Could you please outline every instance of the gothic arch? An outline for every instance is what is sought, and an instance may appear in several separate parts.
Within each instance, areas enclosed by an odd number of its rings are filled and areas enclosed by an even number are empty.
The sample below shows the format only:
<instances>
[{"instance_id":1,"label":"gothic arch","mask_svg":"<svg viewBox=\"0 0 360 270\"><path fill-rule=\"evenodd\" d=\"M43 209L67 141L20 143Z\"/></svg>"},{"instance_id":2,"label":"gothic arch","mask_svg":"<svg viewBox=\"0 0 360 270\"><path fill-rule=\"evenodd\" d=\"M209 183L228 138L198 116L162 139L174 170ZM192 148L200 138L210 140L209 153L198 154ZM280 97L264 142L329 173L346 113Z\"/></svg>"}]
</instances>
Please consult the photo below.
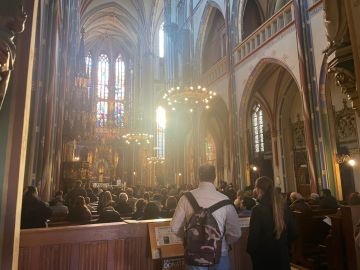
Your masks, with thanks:
<instances>
[{"instance_id":1,"label":"gothic arch","mask_svg":"<svg viewBox=\"0 0 360 270\"><path fill-rule=\"evenodd\" d=\"M200 77L202 70L203 72L202 60L203 52L206 39L206 32L209 26L209 22L212 14L217 10L222 14L223 18L225 18L225 16L220 6L214 1L208 1L201 16L200 25L197 37L195 50L196 60L194 64L196 65L195 71L196 70L199 72L194 76L196 76Z\"/></svg>"}]
</instances>

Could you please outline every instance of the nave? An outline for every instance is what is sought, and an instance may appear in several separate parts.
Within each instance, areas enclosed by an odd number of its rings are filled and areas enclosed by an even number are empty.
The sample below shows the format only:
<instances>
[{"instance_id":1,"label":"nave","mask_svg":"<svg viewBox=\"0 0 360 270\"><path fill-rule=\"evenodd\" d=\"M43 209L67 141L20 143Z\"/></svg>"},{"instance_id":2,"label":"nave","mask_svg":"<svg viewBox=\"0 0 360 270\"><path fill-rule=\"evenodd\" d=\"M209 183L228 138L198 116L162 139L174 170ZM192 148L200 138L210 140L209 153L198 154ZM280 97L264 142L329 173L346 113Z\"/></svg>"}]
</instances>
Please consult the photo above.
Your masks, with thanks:
<instances>
[{"instance_id":1,"label":"nave","mask_svg":"<svg viewBox=\"0 0 360 270\"><path fill-rule=\"evenodd\" d=\"M149 237L146 225L151 220L169 221L183 193L199 186L198 168L203 164L212 164L216 169L215 187L232 201L240 218L248 221L253 207L259 204L259 199L253 192L257 179L265 176L271 179L283 201L292 211L292 216L298 227L298 236L292 244L290 255L293 265L310 269L359 269L358 239L360 176L360 107L359 103L360 75L360 33L357 18L360 13L358 1L322 0L132 0L68 0L50 1L28 0L3 0L0 5L0 229L0 269L148 269L160 269L160 261L150 260ZM231 257L233 269L252 269L249 255L246 251L248 225L245 221L242 238L234 245Z\"/></svg>"}]
</instances>

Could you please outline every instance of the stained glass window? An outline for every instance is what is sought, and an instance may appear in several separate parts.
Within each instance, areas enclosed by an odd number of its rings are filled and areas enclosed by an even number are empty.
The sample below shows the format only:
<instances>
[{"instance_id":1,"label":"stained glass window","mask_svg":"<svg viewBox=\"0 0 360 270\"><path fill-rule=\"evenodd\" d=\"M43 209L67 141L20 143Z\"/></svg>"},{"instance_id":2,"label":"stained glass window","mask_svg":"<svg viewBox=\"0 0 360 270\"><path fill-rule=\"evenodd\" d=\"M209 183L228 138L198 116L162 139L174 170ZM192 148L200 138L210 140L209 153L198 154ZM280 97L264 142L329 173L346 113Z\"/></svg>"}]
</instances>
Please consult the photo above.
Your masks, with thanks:
<instances>
[{"instance_id":1,"label":"stained glass window","mask_svg":"<svg viewBox=\"0 0 360 270\"><path fill-rule=\"evenodd\" d=\"M86 69L86 73L88 78L88 95L90 98L91 90L91 77L92 61L92 57L90 53L90 51L87 56L85 58Z\"/></svg>"},{"instance_id":2,"label":"stained glass window","mask_svg":"<svg viewBox=\"0 0 360 270\"><path fill-rule=\"evenodd\" d=\"M124 116L125 110L124 112L124 107L123 103L117 102L115 102L114 114L115 122L118 127L123 127L124 125Z\"/></svg>"},{"instance_id":3,"label":"stained glass window","mask_svg":"<svg viewBox=\"0 0 360 270\"><path fill-rule=\"evenodd\" d=\"M115 100L122 100L124 99L125 81L125 64L123 60L122 59L121 55L119 55L116 60L115 71Z\"/></svg>"},{"instance_id":4,"label":"stained glass window","mask_svg":"<svg viewBox=\"0 0 360 270\"><path fill-rule=\"evenodd\" d=\"M96 123L98 127L104 127L107 121L108 113L108 100L107 102L109 91L108 87L109 75L109 60L106 54L102 54L99 56L98 63L98 78L97 96L98 100L97 105L97 119Z\"/></svg>"},{"instance_id":5,"label":"stained glass window","mask_svg":"<svg viewBox=\"0 0 360 270\"><path fill-rule=\"evenodd\" d=\"M159 57L163 58L164 56L164 22L160 25L159 34Z\"/></svg>"},{"instance_id":6,"label":"stained glass window","mask_svg":"<svg viewBox=\"0 0 360 270\"><path fill-rule=\"evenodd\" d=\"M85 56L86 69L86 73L89 79L91 78L91 74L92 62L92 57L90 53L90 51L86 57Z\"/></svg>"},{"instance_id":7,"label":"stained glass window","mask_svg":"<svg viewBox=\"0 0 360 270\"><path fill-rule=\"evenodd\" d=\"M253 144L255 152L259 153L260 152L264 152L264 136L263 131L264 129L263 112L259 104L257 104L253 107L252 114L252 119L253 139Z\"/></svg>"},{"instance_id":8,"label":"stained glass window","mask_svg":"<svg viewBox=\"0 0 360 270\"><path fill-rule=\"evenodd\" d=\"M107 121L108 109L108 103L105 101L98 101L97 104L97 114L96 123L98 127L104 127Z\"/></svg>"},{"instance_id":9,"label":"stained glass window","mask_svg":"<svg viewBox=\"0 0 360 270\"><path fill-rule=\"evenodd\" d=\"M108 89L109 73L109 60L107 55L102 53L99 57L98 66L98 85L97 94L98 98L103 99L108 99L108 95L109 91Z\"/></svg>"},{"instance_id":10,"label":"stained glass window","mask_svg":"<svg viewBox=\"0 0 360 270\"><path fill-rule=\"evenodd\" d=\"M160 106L159 106L156 111L157 132L157 145L156 143L157 149L157 157L161 158L165 158L165 138L166 118L166 112L164 108Z\"/></svg>"},{"instance_id":11,"label":"stained glass window","mask_svg":"<svg viewBox=\"0 0 360 270\"><path fill-rule=\"evenodd\" d=\"M213 138L210 134L208 134L205 139L205 148L206 158L206 162L211 164L216 165L216 147Z\"/></svg>"}]
</instances>

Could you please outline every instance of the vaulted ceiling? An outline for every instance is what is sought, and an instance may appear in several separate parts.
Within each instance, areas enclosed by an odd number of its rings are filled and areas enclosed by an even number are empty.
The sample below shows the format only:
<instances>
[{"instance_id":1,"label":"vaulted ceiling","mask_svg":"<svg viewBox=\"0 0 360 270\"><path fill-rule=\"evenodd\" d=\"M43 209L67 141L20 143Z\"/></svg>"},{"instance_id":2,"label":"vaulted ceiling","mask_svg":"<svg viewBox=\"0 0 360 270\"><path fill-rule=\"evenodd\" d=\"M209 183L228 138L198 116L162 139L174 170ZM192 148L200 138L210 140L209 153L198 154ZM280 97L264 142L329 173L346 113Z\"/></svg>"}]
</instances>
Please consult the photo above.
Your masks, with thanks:
<instances>
[{"instance_id":1,"label":"vaulted ceiling","mask_svg":"<svg viewBox=\"0 0 360 270\"><path fill-rule=\"evenodd\" d=\"M110 49L115 47L121 49L126 54L130 56L135 56L139 51L139 45L147 46L151 50L154 33L163 19L163 0L82 0L81 5L81 25L85 30L85 44L88 49L101 48L105 50Z\"/></svg>"}]
</instances>

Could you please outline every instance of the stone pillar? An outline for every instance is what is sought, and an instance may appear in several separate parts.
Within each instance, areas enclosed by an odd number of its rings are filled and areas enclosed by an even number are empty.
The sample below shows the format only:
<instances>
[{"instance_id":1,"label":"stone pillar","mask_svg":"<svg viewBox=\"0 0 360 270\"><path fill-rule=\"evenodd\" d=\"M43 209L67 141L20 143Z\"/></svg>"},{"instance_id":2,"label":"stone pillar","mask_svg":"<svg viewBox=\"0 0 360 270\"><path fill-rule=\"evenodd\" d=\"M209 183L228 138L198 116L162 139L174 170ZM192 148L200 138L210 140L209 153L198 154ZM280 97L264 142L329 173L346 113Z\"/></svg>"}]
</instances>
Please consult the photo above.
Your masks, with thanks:
<instances>
[{"instance_id":1,"label":"stone pillar","mask_svg":"<svg viewBox=\"0 0 360 270\"><path fill-rule=\"evenodd\" d=\"M24 8L28 15L25 32L19 36L16 43L17 47L16 51L17 59L15 63L12 81L9 86L7 95L4 101L4 106L1 111L0 116L0 192L1 209L0 226L0 270L18 269L20 225L22 196L27 143L28 126L30 111L30 104L34 50L35 44L36 23L38 7L38 0L24 0ZM0 7L3 11L3 2Z\"/></svg>"}]
</instances>

